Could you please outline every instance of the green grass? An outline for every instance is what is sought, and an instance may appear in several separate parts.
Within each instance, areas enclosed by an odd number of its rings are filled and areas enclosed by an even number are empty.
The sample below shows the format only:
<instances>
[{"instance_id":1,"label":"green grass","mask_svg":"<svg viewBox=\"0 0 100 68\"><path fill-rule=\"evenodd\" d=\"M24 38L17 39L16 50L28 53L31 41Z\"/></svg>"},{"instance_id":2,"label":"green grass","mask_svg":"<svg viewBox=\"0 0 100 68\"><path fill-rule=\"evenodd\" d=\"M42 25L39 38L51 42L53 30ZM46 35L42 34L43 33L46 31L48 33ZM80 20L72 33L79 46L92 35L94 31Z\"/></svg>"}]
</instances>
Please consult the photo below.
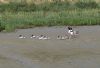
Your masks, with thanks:
<instances>
[{"instance_id":1,"label":"green grass","mask_svg":"<svg viewBox=\"0 0 100 68\"><path fill-rule=\"evenodd\" d=\"M22 28L28 28L43 26L55 26L72 25L76 26L83 25L100 25L100 10L98 9L84 9L82 10L72 10L68 11L70 10L65 11L53 12L55 11L50 12L52 11L43 11L27 12L17 12L19 13L6 12L0 13L0 21L1 25L0 25L4 31L4 29L7 31L14 31L17 27L17 29Z\"/></svg>"},{"instance_id":2,"label":"green grass","mask_svg":"<svg viewBox=\"0 0 100 68\"><path fill-rule=\"evenodd\" d=\"M96 3L95 1L81 1L81 0L73 4L68 2L62 2L56 1L52 3L47 2L42 4L36 5L37 4L32 4L30 5L26 3L16 3L12 2L9 4L0 4L0 31L4 30L9 32L10 31L14 31L16 29L29 28L44 26L61 26L70 25L77 26L82 25L80 26L85 25L100 25L100 3Z\"/></svg>"},{"instance_id":3,"label":"green grass","mask_svg":"<svg viewBox=\"0 0 100 68\"><path fill-rule=\"evenodd\" d=\"M29 5L26 3L18 3L12 2L8 4L0 4L0 12L6 12L4 11L9 12L17 12L21 11L26 12L42 11L60 11L64 10L62 11L66 10L70 10L73 9L71 10L76 9L91 9L100 8L100 3L98 3L94 1L87 2L83 1L80 1L73 4L69 2L66 1L66 2L55 1L51 3L49 2L42 3L38 5L33 3Z\"/></svg>"}]
</instances>

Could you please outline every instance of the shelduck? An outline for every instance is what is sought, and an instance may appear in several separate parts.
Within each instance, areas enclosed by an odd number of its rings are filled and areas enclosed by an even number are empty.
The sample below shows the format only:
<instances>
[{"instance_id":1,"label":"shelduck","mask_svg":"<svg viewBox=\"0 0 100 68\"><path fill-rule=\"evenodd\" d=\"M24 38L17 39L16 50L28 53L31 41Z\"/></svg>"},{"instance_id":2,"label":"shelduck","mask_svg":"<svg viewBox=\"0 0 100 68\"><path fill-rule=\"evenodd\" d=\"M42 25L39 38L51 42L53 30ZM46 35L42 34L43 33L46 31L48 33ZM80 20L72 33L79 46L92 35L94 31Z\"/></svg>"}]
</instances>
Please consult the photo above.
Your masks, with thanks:
<instances>
[{"instance_id":1,"label":"shelduck","mask_svg":"<svg viewBox=\"0 0 100 68\"><path fill-rule=\"evenodd\" d=\"M21 39L23 38L27 38L22 35L19 35L20 40Z\"/></svg>"},{"instance_id":2,"label":"shelduck","mask_svg":"<svg viewBox=\"0 0 100 68\"><path fill-rule=\"evenodd\" d=\"M30 38L36 38L36 36L32 34Z\"/></svg>"}]
</instances>

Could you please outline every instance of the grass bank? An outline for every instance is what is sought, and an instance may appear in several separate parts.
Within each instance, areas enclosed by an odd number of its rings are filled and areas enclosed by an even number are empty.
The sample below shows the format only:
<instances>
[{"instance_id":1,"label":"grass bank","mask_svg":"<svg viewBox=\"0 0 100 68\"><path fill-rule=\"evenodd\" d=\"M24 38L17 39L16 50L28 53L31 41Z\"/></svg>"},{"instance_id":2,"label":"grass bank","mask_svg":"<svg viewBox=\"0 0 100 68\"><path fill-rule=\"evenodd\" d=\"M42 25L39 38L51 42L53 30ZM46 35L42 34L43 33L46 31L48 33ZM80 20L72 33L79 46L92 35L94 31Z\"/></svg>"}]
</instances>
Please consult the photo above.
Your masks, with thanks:
<instances>
[{"instance_id":1,"label":"grass bank","mask_svg":"<svg viewBox=\"0 0 100 68\"><path fill-rule=\"evenodd\" d=\"M60 26L71 25L75 26L78 25L76 26L83 25L100 25L100 7L99 3L93 2L95 1L87 2L77 2L73 4L68 2L60 2L56 1L52 3L46 3L37 5L33 4L29 5L25 3L16 3L4 4L0 4L0 31L4 30L7 31L14 31L15 29L24 28L28 28L43 26Z\"/></svg>"},{"instance_id":2,"label":"grass bank","mask_svg":"<svg viewBox=\"0 0 100 68\"><path fill-rule=\"evenodd\" d=\"M44 11L28 12L20 12L16 13L6 12L0 13L0 26L1 30L4 29L7 31L12 31L16 29L17 28L29 28L39 26L53 26L68 25L78 25L76 26L81 25L100 25L100 10L98 9L90 9L86 10L88 9L85 9L81 10L76 10L66 11L54 12Z\"/></svg>"}]
</instances>

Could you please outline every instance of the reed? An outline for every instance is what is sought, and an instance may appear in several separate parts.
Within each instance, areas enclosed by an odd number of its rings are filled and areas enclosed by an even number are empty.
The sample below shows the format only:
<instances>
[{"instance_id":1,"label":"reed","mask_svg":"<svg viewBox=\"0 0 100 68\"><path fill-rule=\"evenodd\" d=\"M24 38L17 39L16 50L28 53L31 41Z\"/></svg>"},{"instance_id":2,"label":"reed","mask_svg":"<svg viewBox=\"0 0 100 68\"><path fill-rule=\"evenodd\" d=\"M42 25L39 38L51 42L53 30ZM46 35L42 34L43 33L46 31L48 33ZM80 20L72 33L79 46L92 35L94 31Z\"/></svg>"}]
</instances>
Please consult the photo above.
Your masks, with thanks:
<instances>
[{"instance_id":1,"label":"reed","mask_svg":"<svg viewBox=\"0 0 100 68\"><path fill-rule=\"evenodd\" d=\"M68 2L60 2L56 1L52 3L48 3L48 2L41 4L37 5L33 3L33 4L30 5L25 3L16 3L12 2L9 4L0 4L0 31L4 30L9 31L14 31L16 29L29 28L44 26L62 26L69 25L78 26L82 25L80 26L87 25L100 25L100 7L99 5L100 3L94 2L94 0L86 1L87 0L81 1L81 0L77 2L73 4L72 4Z\"/></svg>"}]
</instances>

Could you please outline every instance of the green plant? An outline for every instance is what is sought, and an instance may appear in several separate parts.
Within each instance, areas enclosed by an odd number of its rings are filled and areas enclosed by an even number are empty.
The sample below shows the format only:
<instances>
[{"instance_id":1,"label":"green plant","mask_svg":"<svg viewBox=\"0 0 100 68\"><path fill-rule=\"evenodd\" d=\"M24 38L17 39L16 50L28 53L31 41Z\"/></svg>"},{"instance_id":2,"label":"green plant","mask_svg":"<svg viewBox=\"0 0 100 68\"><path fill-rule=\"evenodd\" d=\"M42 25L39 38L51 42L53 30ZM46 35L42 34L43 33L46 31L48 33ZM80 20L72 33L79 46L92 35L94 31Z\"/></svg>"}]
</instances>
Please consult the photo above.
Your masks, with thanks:
<instances>
[{"instance_id":1,"label":"green plant","mask_svg":"<svg viewBox=\"0 0 100 68\"><path fill-rule=\"evenodd\" d=\"M98 8L98 4L95 2L77 2L75 5L79 8L83 8L81 9L86 8Z\"/></svg>"}]
</instances>

